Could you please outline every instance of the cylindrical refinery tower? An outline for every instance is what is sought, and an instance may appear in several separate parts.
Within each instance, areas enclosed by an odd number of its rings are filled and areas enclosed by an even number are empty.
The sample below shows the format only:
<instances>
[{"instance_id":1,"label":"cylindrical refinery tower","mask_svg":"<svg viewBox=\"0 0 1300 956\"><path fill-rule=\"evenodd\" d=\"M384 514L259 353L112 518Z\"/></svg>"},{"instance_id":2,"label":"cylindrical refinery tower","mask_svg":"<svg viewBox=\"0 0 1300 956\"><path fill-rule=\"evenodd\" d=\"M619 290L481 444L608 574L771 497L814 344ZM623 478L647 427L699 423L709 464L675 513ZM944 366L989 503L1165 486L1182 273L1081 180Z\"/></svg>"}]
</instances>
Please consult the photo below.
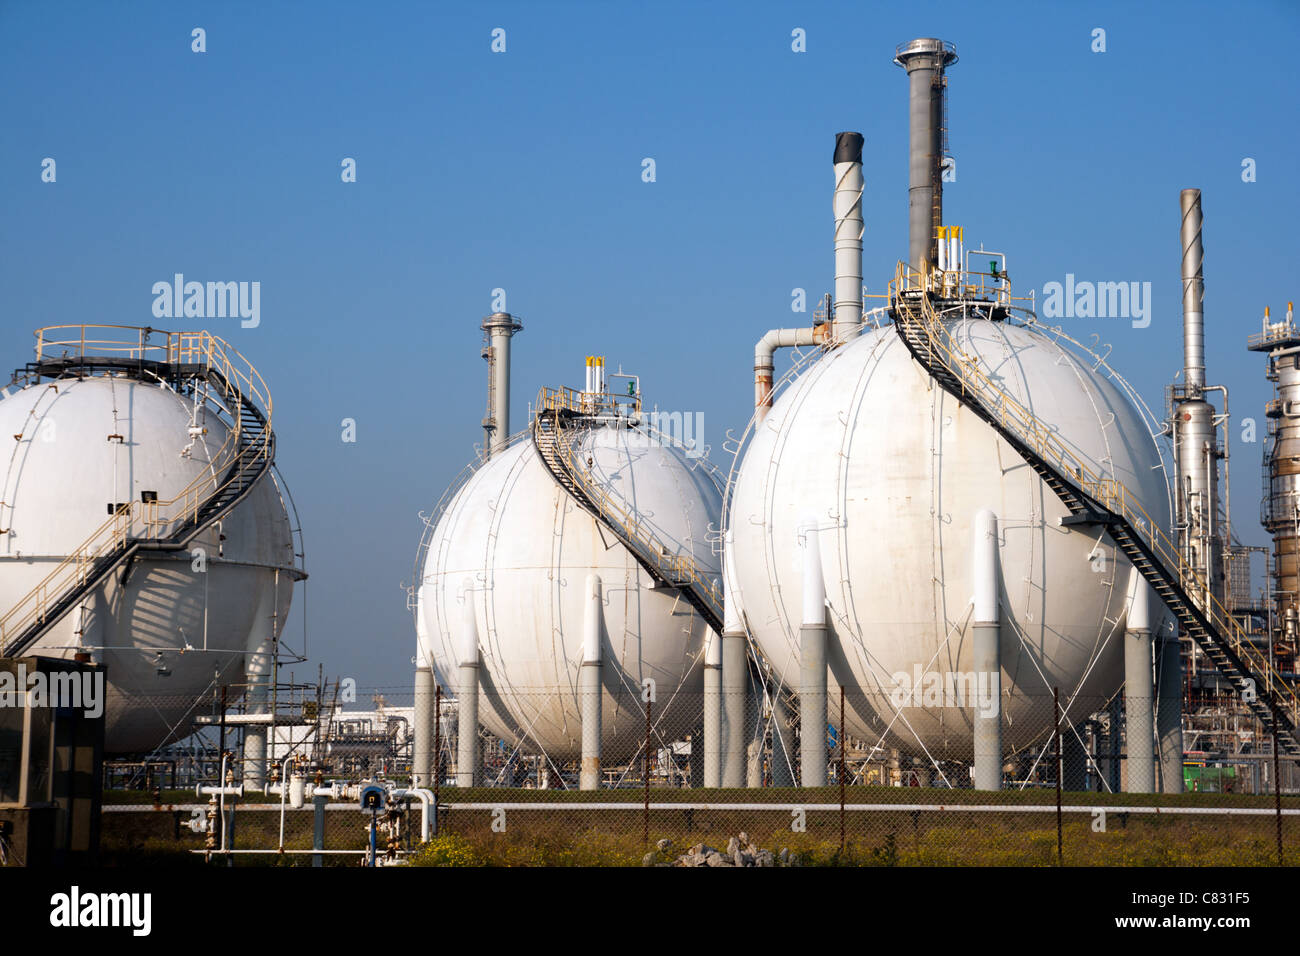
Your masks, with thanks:
<instances>
[{"instance_id":1,"label":"cylindrical refinery tower","mask_svg":"<svg viewBox=\"0 0 1300 956\"><path fill-rule=\"evenodd\" d=\"M305 576L298 565L285 506L271 468L274 456L269 394L256 371L230 346L205 332L179 333L120 327L73 326L38 329L37 355L0 397L0 427L10 445L0 462L0 654L69 657L81 655L106 666L105 749L114 754L146 752L193 731L192 715L212 701L214 689L227 684L231 703L250 685L258 705L296 582Z\"/></svg>"},{"instance_id":2,"label":"cylindrical refinery tower","mask_svg":"<svg viewBox=\"0 0 1300 956\"><path fill-rule=\"evenodd\" d=\"M476 691L478 720L495 736L529 754L544 755L555 769L582 756L584 785L599 779L599 765L629 760L645 742L645 690L650 682L656 738L668 743L698 731L705 637L711 625L692 588L719 589L720 563L708 536L720 526L720 485L699 453L664 437L644 419L637 380L627 375L628 391L620 393L609 388L602 359L588 359L584 388L542 391L531 427L481 464L435 517L418 559L416 620L419 660L429 664L442 687L462 700ZM477 652L477 667L466 676L465 662Z\"/></svg>"},{"instance_id":3,"label":"cylindrical refinery tower","mask_svg":"<svg viewBox=\"0 0 1300 956\"><path fill-rule=\"evenodd\" d=\"M1008 440L939 367L938 353L973 370L1005 407L1014 402L1096 474L1120 482L1161 528L1169 527L1169 492L1152 426L1102 364L1017 317L1003 262L984 276L965 273L959 252L946 256L943 273L930 255L931 222L913 217L912 257L928 264L926 271L899 271L889 323L834 336L755 420L729 483L726 509L728 617L739 610L750 635L784 687L846 697L846 734L882 755L893 748L924 759L980 764L982 786L1000 785L999 754L1043 742L1054 723L1052 697L1058 688L1068 721L1080 721L1120 690L1124 677L1123 637L1130 578L1129 562L1097 523L1079 522L1032 464L1024 446ZM939 163L933 131L913 123L912 144L932 166ZM931 57L951 62L952 48L938 41L922 41ZM804 661L810 619L817 622L812 674ZM823 733L816 749L803 749L805 763L825 750ZM805 576L820 575L822 588L809 588ZM805 778L820 780L820 769L804 767ZM913 192L921 180L913 163ZM838 725L837 706L826 718Z\"/></svg>"}]
</instances>

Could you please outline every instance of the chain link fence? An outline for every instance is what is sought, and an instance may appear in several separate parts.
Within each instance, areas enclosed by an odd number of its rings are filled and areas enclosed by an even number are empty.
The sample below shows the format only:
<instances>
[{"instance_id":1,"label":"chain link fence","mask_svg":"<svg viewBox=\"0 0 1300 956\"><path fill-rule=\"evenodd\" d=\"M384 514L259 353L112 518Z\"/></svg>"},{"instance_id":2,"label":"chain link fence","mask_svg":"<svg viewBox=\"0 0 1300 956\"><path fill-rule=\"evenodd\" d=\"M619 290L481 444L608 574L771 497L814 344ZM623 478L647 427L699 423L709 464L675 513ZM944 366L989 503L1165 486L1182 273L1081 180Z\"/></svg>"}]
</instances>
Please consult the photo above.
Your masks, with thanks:
<instances>
[{"instance_id":1,"label":"chain link fence","mask_svg":"<svg viewBox=\"0 0 1300 956\"><path fill-rule=\"evenodd\" d=\"M357 783L375 778L398 790L427 789L437 802L436 816L407 793L374 820L377 858L430 865L1295 865L1300 862L1300 764L1274 749L1271 728L1241 714L1213 733L1195 730L1202 718L1192 712L1163 732L1157 701L1135 702L1138 713L1153 712L1149 739L1130 739L1123 699L1002 694L999 700L956 700L952 687L930 686L868 698L832 689L815 730L806 734L801 700L778 687L756 685L726 695L675 692L661 697L629 687L602 696L599 762L584 754L580 694L532 693L482 694L474 737L462 742L458 702L436 691L428 721L432 736L422 747L412 693L403 689L375 695L367 711L354 704L322 709L315 721L267 728L266 760L249 761L248 727L232 717L225 726L223 765L217 727L142 760L108 762L101 845L106 861L123 863L179 854L216 863L326 865L359 863L369 847L372 817L357 805ZM1231 747L1183 752L1180 739L1230 741ZM981 767L1000 781L1000 789L976 789ZM227 794L195 790L223 781Z\"/></svg>"}]
</instances>

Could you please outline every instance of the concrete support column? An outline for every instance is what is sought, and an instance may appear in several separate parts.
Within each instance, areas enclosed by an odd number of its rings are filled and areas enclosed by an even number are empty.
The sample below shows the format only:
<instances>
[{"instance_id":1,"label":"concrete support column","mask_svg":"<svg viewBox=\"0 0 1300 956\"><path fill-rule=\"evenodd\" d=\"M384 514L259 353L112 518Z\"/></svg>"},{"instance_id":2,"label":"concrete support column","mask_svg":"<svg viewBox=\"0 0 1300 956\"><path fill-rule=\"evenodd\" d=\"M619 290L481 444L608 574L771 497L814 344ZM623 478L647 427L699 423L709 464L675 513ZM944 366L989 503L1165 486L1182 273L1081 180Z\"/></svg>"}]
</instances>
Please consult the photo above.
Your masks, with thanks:
<instances>
[{"instance_id":1,"label":"concrete support column","mask_svg":"<svg viewBox=\"0 0 1300 956\"><path fill-rule=\"evenodd\" d=\"M716 788L722 786L722 753L724 748L722 710L722 639L717 633L710 631L706 638L705 664L704 671L703 742L704 753L703 786L707 788Z\"/></svg>"},{"instance_id":2,"label":"concrete support column","mask_svg":"<svg viewBox=\"0 0 1300 956\"><path fill-rule=\"evenodd\" d=\"M1124 644L1127 759L1127 792L1152 793L1156 788L1154 707L1155 686L1153 678L1152 642L1149 611L1150 593L1149 585L1137 570L1131 572L1130 600Z\"/></svg>"},{"instance_id":3,"label":"concrete support column","mask_svg":"<svg viewBox=\"0 0 1300 956\"><path fill-rule=\"evenodd\" d=\"M598 575L588 575L586 579L587 596L584 617L584 652L580 675L582 751L581 755L580 790L599 790L601 777L602 669L602 582Z\"/></svg>"},{"instance_id":4,"label":"concrete support column","mask_svg":"<svg viewBox=\"0 0 1300 956\"><path fill-rule=\"evenodd\" d=\"M999 596L999 537L997 516L991 511L982 509L975 518L973 559L974 563L973 666L981 699L974 709L974 788L981 790L1000 790L1002 786L1002 744L1000 682L1001 678Z\"/></svg>"},{"instance_id":5,"label":"concrete support column","mask_svg":"<svg viewBox=\"0 0 1300 956\"><path fill-rule=\"evenodd\" d=\"M470 788L478 785L481 765L478 735L478 717L480 654L478 643L477 622L472 601L472 592L467 588L464 593L464 614L462 631L460 637L457 695L458 710L457 719L457 787Z\"/></svg>"},{"instance_id":6,"label":"concrete support column","mask_svg":"<svg viewBox=\"0 0 1300 956\"><path fill-rule=\"evenodd\" d=\"M1183 680L1180 644L1176 632L1169 630L1157 644L1157 700L1156 733L1159 744L1160 790L1165 793L1182 793L1183 789L1182 686Z\"/></svg>"},{"instance_id":7,"label":"concrete support column","mask_svg":"<svg viewBox=\"0 0 1300 956\"><path fill-rule=\"evenodd\" d=\"M803 611L800 632L801 770L801 784L805 787L825 786L827 779L827 651L825 596L817 528L809 521L805 526L803 550Z\"/></svg>"},{"instance_id":8,"label":"concrete support column","mask_svg":"<svg viewBox=\"0 0 1300 956\"><path fill-rule=\"evenodd\" d=\"M748 701L748 670L746 637L743 630L735 631L727 627L721 639L722 649L722 718L724 742L722 758L721 786L729 788L744 788L746 776L746 737Z\"/></svg>"},{"instance_id":9,"label":"concrete support column","mask_svg":"<svg viewBox=\"0 0 1300 956\"><path fill-rule=\"evenodd\" d=\"M268 714L268 690L274 667L274 646L278 633L276 598L278 589L278 578L276 586L265 587L259 597L247 647L245 670L248 685L248 713L262 715ZM268 725L248 725L244 733L242 779L245 790L261 790L266 783Z\"/></svg>"},{"instance_id":10,"label":"concrete support column","mask_svg":"<svg viewBox=\"0 0 1300 956\"><path fill-rule=\"evenodd\" d=\"M414 788L428 788L432 785L433 767L435 688L433 671L428 665L420 664L415 671L412 782Z\"/></svg>"}]
</instances>

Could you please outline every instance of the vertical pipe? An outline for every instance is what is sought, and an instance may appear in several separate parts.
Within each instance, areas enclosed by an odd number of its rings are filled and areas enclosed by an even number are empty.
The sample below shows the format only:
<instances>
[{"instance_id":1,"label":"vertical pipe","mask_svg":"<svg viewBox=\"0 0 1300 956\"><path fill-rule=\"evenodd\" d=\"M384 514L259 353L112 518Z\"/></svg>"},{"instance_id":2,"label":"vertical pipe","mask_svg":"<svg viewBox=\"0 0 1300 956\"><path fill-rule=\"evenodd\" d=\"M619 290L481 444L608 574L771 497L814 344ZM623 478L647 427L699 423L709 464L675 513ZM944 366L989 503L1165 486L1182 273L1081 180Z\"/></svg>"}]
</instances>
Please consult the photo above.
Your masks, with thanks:
<instances>
[{"instance_id":1,"label":"vertical pipe","mask_svg":"<svg viewBox=\"0 0 1300 956\"><path fill-rule=\"evenodd\" d=\"M816 525L811 520L804 523L802 624L800 630L801 778L803 787L825 786L827 774L827 681L825 591Z\"/></svg>"},{"instance_id":2,"label":"vertical pipe","mask_svg":"<svg viewBox=\"0 0 1300 956\"><path fill-rule=\"evenodd\" d=\"M1128 612L1125 641L1125 694L1127 757L1127 792L1150 793L1155 792L1155 742L1153 709L1154 685L1152 667L1152 645L1149 606L1151 588L1135 567L1130 574L1130 604Z\"/></svg>"},{"instance_id":3,"label":"vertical pipe","mask_svg":"<svg viewBox=\"0 0 1300 956\"><path fill-rule=\"evenodd\" d=\"M919 38L897 48L894 62L907 70L909 84L909 263L914 270L922 270L924 266L934 267L937 262L937 231L942 222L942 183L940 169L942 155L944 70L958 59L953 46L935 38Z\"/></svg>"},{"instance_id":4,"label":"vertical pipe","mask_svg":"<svg viewBox=\"0 0 1300 956\"><path fill-rule=\"evenodd\" d=\"M1177 633L1166 631L1157 645L1157 701L1156 732L1159 744L1160 790L1165 793L1183 793L1182 699L1183 677L1180 644Z\"/></svg>"},{"instance_id":5,"label":"vertical pipe","mask_svg":"<svg viewBox=\"0 0 1300 956\"><path fill-rule=\"evenodd\" d=\"M417 667L415 674L414 715L414 734L412 772L412 787L427 788L432 780L432 744L434 733L433 699L434 695L434 676L431 667L422 662Z\"/></svg>"},{"instance_id":6,"label":"vertical pipe","mask_svg":"<svg viewBox=\"0 0 1300 956\"><path fill-rule=\"evenodd\" d=\"M974 709L974 788L981 790L1000 790L1002 786L1002 752L1000 694L1001 670L1000 647L998 519L993 512L987 509L979 511L975 517L973 559L974 563L973 666L979 698Z\"/></svg>"},{"instance_id":7,"label":"vertical pipe","mask_svg":"<svg viewBox=\"0 0 1300 956\"><path fill-rule=\"evenodd\" d=\"M601 618L602 600L602 583L599 575L589 574L586 579L587 597L584 618L584 644L583 661L580 671L580 685L582 725L582 744L580 778L580 790L598 790L601 778L602 666Z\"/></svg>"},{"instance_id":8,"label":"vertical pipe","mask_svg":"<svg viewBox=\"0 0 1300 956\"><path fill-rule=\"evenodd\" d=\"M835 222L835 289L833 309L833 335L839 341L855 331L862 323L862 286L863 272L862 257L864 224L862 212L863 187L862 158L863 136L856 132L842 132L837 134L833 161L835 184L833 207Z\"/></svg>"},{"instance_id":9,"label":"vertical pipe","mask_svg":"<svg viewBox=\"0 0 1300 956\"><path fill-rule=\"evenodd\" d=\"M457 688L457 787L470 788L478 785L480 764L478 732L478 712L480 657L476 619L471 592L467 587L464 592L464 609L459 651L459 680Z\"/></svg>"}]
</instances>

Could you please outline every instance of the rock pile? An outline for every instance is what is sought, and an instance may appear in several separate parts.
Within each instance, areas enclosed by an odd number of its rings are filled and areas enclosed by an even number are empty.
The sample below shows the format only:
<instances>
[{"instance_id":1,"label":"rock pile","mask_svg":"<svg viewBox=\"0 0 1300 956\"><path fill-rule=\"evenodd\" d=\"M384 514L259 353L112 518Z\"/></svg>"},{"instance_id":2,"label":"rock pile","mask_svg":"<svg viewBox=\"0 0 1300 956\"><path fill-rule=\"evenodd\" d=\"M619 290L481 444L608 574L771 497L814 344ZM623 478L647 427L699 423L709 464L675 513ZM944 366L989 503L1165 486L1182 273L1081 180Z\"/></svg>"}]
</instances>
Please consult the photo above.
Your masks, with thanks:
<instances>
[{"instance_id":1,"label":"rock pile","mask_svg":"<svg viewBox=\"0 0 1300 956\"><path fill-rule=\"evenodd\" d=\"M783 847L775 854L769 850L760 848L751 841L746 833L742 831L735 837L730 838L725 851L701 843L693 846L675 859L670 859L673 848L672 840L665 839L658 841L656 848L643 858L643 866L676 867L769 867L800 866L799 857Z\"/></svg>"}]
</instances>

